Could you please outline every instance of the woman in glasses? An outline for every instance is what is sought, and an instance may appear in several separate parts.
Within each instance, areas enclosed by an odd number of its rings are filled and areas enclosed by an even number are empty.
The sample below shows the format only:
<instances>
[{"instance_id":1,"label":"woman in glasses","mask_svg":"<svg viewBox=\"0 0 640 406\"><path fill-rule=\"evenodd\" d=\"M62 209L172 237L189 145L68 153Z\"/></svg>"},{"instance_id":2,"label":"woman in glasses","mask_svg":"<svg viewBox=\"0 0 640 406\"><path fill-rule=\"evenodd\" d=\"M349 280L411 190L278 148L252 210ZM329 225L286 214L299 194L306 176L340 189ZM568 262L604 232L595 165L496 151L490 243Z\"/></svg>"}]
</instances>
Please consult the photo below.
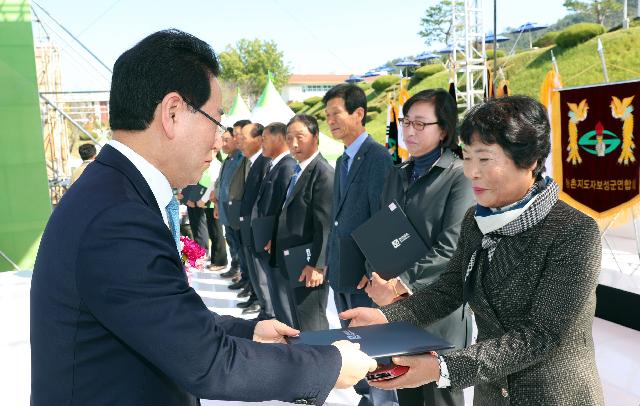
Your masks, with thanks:
<instances>
[{"instance_id":1,"label":"woman in glasses","mask_svg":"<svg viewBox=\"0 0 640 406\"><path fill-rule=\"evenodd\" d=\"M403 137L412 159L392 169L386 181L381 201L388 206L394 200L398 202L428 249L422 258L416 262L398 278L385 280L373 272L371 283L365 288L368 294L377 305L382 306L401 300L414 292L435 282L445 270L456 248L464 213L475 203L470 183L464 176L462 162L451 149L457 146L456 126L457 120L457 107L449 93L441 89L427 89L413 95L403 106ZM437 389L435 384L431 383L419 388L398 390L400 405L464 405L463 390ZM465 348L471 339L471 322L460 306L450 314L430 326L427 330L445 339L459 348Z\"/></svg>"}]
</instances>

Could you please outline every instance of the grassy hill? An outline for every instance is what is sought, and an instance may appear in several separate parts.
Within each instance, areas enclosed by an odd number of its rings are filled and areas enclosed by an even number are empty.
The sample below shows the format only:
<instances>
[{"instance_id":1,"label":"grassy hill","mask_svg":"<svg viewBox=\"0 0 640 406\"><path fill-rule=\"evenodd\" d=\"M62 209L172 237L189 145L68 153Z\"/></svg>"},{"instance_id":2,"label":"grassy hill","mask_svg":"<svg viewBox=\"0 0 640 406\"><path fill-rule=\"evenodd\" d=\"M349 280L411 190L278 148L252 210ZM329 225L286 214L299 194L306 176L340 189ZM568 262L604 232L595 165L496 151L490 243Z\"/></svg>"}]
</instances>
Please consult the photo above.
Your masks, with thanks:
<instances>
[{"instance_id":1,"label":"grassy hill","mask_svg":"<svg viewBox=\"0 0 640 406\"><path fill-rule=\"evenodd\" d=\"M551 67L551 57L550 50L554 50L564 87L571 87L604 82L600 61L597 52L597 38L600 38L603 44L610 82L635 79L640 79L640 26L626 30L608 32L579 45L568 49L563 49L557 46L521 52L509 57L498 58L498 65L502 68L514 94L523 94L538 99L540 87L546 73ZM397 85L391 87L382 92L375 92L368 84L363 84L370 106L381 109L366 125L367 131L377 140L383 143L385 139L387 93L397 91ZM429 88L437 87L448 88L448 71L442 71L424 79L409 89L410 94ZM306 106L301 112L312 114L322 110L322 102L312 106ZM321 131L328 135L331 134L321 112L319 122Z\"/></svg>"}]
</instances>

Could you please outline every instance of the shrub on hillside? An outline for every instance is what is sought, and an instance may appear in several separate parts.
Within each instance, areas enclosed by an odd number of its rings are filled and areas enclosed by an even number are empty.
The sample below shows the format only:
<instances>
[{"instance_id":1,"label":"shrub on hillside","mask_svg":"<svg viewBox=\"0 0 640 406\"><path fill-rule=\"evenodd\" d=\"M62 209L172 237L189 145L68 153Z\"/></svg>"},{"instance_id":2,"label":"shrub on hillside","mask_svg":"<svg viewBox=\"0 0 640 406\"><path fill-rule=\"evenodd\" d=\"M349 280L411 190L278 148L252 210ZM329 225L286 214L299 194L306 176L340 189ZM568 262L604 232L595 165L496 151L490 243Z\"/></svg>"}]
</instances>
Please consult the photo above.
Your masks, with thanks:
<instances>
[{"instance_id":1,"label":"shrub on hillside","mask_svg":"<svg viewBox=\"0 0 640 406\"><path fill-rule=\"evenodd\" d=\"M386 75L388 76L383 76L375 80L372 84L373 89L377 91L377 92L381 92L388 88L389 87L399 82L400 78L398 76L392 75Z\"/></svg>"},{"instance_id":2,"label":"shrub on hillside","mask_svg":"<svg viewBox=\"0 0 640 406\"><path fill-rule=\"evenodd\" d=\"M378 117L379 113L374 111L370 112L367 112L366 121L367 122L373 121L374 119Z\"/></svg>"},{"instance_id":3,"label":"shrub on hillside","mask_svg":"<svg viewBox=\"0 0 640 406\"><path fill-rule=\"evenodd\" d=\"M318 121L322 121L326 120L326 114L323 109L316 111L313 115Z\"/></svg>"},{"instance_id":4,"label":"shrub on hillside","mask_svg":"<svg viewBox=\"0 0 640 406\"><path fill-rule=\"evenodd\" d=\"M489 60L493 59L494 55L494 50L492 49L488 50L486 50L486 56L487 60ZM501 49L498 49L496 53L497 58L500 58L505 56L505 51Z\"/></svg>"},{"instance_id":5,"label":"shrub on hillside","mask_svg":"<svg viewBox=\"0 0 640 406\"><path fill-rule=\"evenodd\" d=\"M444 70L444 68L440 62L435 64L429 64L421 67L415 70L413 76L421 80L432 75Z\"/></svg>"},{"instance_id":6,"label":"shrub on hillside","mask_svg":"<svg viewBox=\"0 0 640 406\"><path fill-rule=\"evenodd\" d=\"M322 100L322 98L318 96L313 96L304 100L303 103L308 106L312 106L316 104Z\"/></svg>"},{"instance_id":7,"label":"shrub on hillside","mask_svg":"<svg viewBox=\"0 0 640 406\"><path fill-rule=\"evenodd\" d=\"M539 38L531 44L535 47L541 48L551 46L556 44L556 40L558 36L560 33L556 31L551 31L546 33Z\"/></svg>"},{"instance_id":8,"label":"shrub on hillside","mask_svg":"<svg viewBox=\"0 0 640 406\"><path fill-rule=\"evenodd\" d=\"M383 109L382 105L378 104L370 104L372 105L368 105L367 108L368 112L381 112Z\"/></svg>"},{"instance_id":9,"label":"shrub on hillside","mask_svg":"<svg viewBox=\"0 0 640 406\"><path fill-rule=\"evenodd\" d=\"M556 38L556 44L563 48L570 48L584 42L605 32L604 28L602 25L594 23L580 23L568 27L561 32L559 34Z\"/></svg>"},{"instance_id":10,"label":"shrub on hillside","mask_svg":"<svg viewBox=\"0 0 640 406\"><path fill-rule=\"evenodd\" d=\"M365 91L370 89L371 87L371 86L368 82L362 81L364 82L360 82L357 84L361 89L365 90Z\"/></svg>"},{"instance_id":11,"label":"shrub on hillside","mask_svg":"<svg viewBox=\"0 0 640 406\"><path fill-rule=\"evenodd\" d=\"M292 101L287 105L296 113L297 113L303 109L304 107L305 109L305 104L302 102L296 101Z\"/></svg>"}]
</instances>

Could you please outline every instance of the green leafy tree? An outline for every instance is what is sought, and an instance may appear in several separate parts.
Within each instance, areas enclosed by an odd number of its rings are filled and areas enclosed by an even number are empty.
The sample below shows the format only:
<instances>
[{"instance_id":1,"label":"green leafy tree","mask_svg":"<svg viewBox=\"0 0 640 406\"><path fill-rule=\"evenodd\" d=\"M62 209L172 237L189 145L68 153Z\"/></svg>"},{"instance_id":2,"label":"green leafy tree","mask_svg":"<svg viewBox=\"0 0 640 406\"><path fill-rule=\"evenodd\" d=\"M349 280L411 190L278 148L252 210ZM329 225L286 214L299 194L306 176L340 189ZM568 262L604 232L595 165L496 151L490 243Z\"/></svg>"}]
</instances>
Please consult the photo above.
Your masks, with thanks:
<instances>
[{"instance_id":1,"label":"green leafy tree","mask_svg":"<svg viewBox=\"0 0 640 406\"><path fill-rule=\"evenodd\" d=\"M279 51L277 45L274 41L268 41L241 39L233 46L229 45L219 56L222 69L220 77L223 81L232 82L244 91L248 92L248 96L254 98L259 96L267 81L267 73L271 73L275 87L279 90L287 83L290 76L290 70L283 58L283 52Z\"/></svg>"},{"instance_id":2,"label":"green leafy tree","mask_svg":"<svg viewBox=\"0 0 640 406\"><path fill-rule=\"evenodd\" d=\"M595 16L596 22L604 26L606 21L610 26L616 22L614 21L608 22L617 16L620 17L620 12L622 9L622 5L620 1L614 0L565 0L563 4L565 8L573 12Z\"/></svg>"},{"instance_id":3,"label":"green leafy tree","mask_svg":"<svg viewBox=\"0 0 640 406\"><path fill-rule=\"evenodd\" d=\"M418 34L424 38L425 44L430 45L434 43L441 43L449 44L454 28L452 0L441 0L440 2L426 9L424 17L422 17L420 22L422 29ZM464 15L464 1L456 1L456 14L460 15Z\"/></svg>"}]
</instances>

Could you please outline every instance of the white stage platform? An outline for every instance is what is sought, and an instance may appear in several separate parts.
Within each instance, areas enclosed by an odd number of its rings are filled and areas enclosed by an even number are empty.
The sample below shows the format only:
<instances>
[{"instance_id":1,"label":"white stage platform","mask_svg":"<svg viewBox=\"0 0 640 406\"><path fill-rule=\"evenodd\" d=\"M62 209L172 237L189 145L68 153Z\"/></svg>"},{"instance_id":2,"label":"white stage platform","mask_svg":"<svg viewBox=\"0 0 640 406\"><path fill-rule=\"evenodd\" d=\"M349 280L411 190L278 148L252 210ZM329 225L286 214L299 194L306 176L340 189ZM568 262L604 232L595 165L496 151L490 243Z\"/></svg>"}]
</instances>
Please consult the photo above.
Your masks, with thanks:
<instances>
[{"instance_id":1,"label":"white stage platform","mask_svg":"<svg viewBox=\"0 0 640 406\"><path fill-rule=\"evenodd\" d=\"M31 278L31 271L0 273L0 324L2 328L0 336L0 405L28 405L30 389L29 307L29 293ZM596 318L593 328L597 361L604 389L606 404L618 406L640 406L640 332ZM210 309L220 314L240 316L240 310L234 306L238 302L234 293L226 288L229 282L220 278L217 273L199 273L194 276L192 283ZM640 294L640 270L634 273L640 263L637 255L626 252L616 253L617 266L611 254L605 253L603 260L603 270L601 282ZM333 390L326 404L332 406L349 406L358 404L358 397L353 390ZM332 328L337 328L339 325L333 301L329 300L330 307L327 311ZM228 402L208 400L201 403L207 406L239 406L248 404L241 402ZM472 405L472 388L465 391L467 404ZM263 402L258 405L285 405L281 402ZM617 269L620 264L624 267L622 272ZM616 241L616 247L624 242ZM629 243L636 244L631 239ZM628 309L634 312L638 309Z\"/></svg>"}]
</instances>

